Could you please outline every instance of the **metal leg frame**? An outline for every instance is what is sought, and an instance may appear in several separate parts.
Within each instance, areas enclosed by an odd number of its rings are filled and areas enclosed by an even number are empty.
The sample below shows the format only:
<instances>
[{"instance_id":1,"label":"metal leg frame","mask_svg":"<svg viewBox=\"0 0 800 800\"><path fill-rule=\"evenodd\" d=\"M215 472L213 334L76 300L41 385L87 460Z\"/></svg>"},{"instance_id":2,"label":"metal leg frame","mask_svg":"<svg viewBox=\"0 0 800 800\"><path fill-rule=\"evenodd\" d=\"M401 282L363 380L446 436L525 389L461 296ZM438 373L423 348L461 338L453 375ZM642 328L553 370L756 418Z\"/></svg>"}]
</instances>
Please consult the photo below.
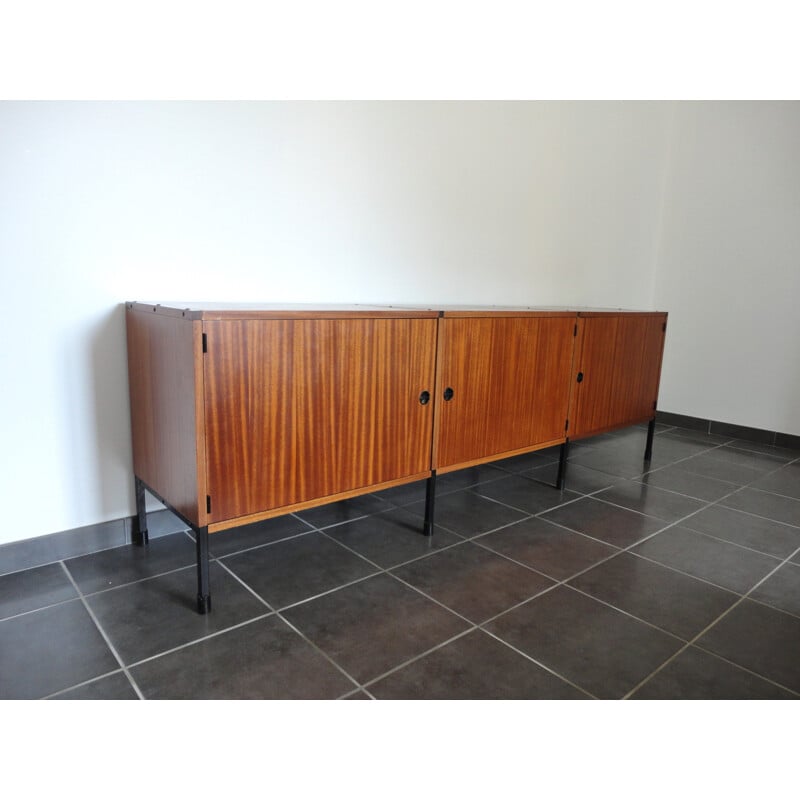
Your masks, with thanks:
<instances>
[{"instance_id":1,"label":"metal leg frame","mask_svg":"<svg viewBox=\"0 0 800 800\"><path fill-rule=\"evenodd\" d=\"M644 455L644 460L649 462L652 457L652 448L656 421L654 418L649 421L645 452Z\"/></svg>"},{"instance_id":2,"label":"metal leg frame","mask_svg":"<svg viewBox=\"0 0 800 800\"><path fill-rule=\"evenodd\" d=\"M433 534L434 520L435 491L436 481L436 471L434 470L426 481L426 491L425 514L423 532L425 536L430 536Z\"/></svg>"},{"instance_id":3,"label":"metal leg frame","mask_svg":"<svg viewBox=\"0 0 800 800\"><path fill-rule=\"evenodd\" d=\"M137 477L135 477L136 518L137 522L137 530L133 531L132 539L135 544L142 546L146 545L149 541L145 500L145 487L143 482Z\"/></svg>"},{"instance_id":4,"label":"metal leg frame","mask_svg":"<svg viewBox=\"0 0 800 800\"><path fill-rule=\"evenodd\" d=\"M197 604L199 614L205 614L211 611L211 601L209 585L209 558L208 535L208 526L194 529L196 542L198 587Z\"/></svg>"},{"instance_id":5,"label":"metal leg frame","mask_svg":"<svg viewBox=\"0 0 800 800\"><path fill-rule=\"evenodd\" d=\"M566 476L568 452L569 450L569 439L567 439L561 446L560 450L559 463L556 482L556 489L563 490Z\"/></svg>"}]
</instances>

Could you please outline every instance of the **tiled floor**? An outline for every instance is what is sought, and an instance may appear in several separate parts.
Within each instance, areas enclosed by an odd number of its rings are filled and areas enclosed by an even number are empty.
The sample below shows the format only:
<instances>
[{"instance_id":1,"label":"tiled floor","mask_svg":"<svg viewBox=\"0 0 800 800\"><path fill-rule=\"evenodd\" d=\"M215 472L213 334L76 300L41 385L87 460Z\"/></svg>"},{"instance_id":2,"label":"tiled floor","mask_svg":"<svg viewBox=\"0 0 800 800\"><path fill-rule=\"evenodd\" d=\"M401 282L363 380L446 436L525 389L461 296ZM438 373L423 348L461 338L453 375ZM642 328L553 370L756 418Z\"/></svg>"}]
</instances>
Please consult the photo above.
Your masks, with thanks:
<instances>
[{"instance_id":1,"label":"tiled floor","mask_svg":"<svg viewBox=\"0 0 800 800\"><path fill-rule=\"evenodd\" d=\"M604 698L800 698L800 453L659 425L651 465L642 462L646 430L636 427L572 445L567 488L561 493L547 484L555 479L557 452L540 452L439 477L433 540L422 537L423 486L409 486L211 536L213 613L203 617L195 612L195 547L188 532L154 539L147 548L121 547L0 576L0 698L192 698Z\"/></svg>"}]
</instances>

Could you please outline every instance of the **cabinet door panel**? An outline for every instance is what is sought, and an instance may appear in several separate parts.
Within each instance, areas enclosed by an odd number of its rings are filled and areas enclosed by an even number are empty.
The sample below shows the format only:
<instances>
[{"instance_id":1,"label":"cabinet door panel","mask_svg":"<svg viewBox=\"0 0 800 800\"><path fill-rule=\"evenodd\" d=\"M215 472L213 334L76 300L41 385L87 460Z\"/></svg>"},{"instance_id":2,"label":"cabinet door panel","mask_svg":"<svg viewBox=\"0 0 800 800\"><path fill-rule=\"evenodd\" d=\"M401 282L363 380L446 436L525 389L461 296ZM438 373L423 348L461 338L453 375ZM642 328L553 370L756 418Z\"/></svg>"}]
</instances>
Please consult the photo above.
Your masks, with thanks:
<instances>
[{"instance_id":1,"label":"cabinet door panel","mask_svg":"<svg viewBox=\"0 0 800 800\"><path fill-rule=\"evenodd\" d=\"M208 343L205 370L209 494L212 499L211 522L235 518L429 471L433 408L419 404L420 392L433 389L436 327L436 319L299 319L291 320L229 320L205 323Z\"/></svg>"},{"instance_id":2,"label":"cabinet door panel","mask_svg":"<svg viewBox=\"0 0 800 800\"><path fill-rule=\"evenodd\" d=\"M295 350L296 379L299 391L297 423L300 494L305 498L321 497L416 474L430 469L430 448L433 422L432 403L419 404L421 391L433 392L436 334L436 319L365 319L361 320L305 320L296 323Z\"/></svg>"},{"instance_id":3,"label":"cabinet door panel","mask_svg":"<svg viewBox=\"0 0 800 800\"><path fill-rule=\"evenodd\" d=\"M297 396L293 350L295 322L284 320L226 320L204 322L208 351L205 358L206 436L209 494L212 498L211 521L219 521L298 502L300 497L296 471L292 466L296 459Z\"/></svg>"},{"instance_id":4,"label":"cabinet door panel","mask_svg":"<svg viewBox=\"0 0 800 800\"><path fill-rule=\"evenodd\" d=\"M574 316L538 318L529 317L461 318L445 318L441 320L441 379L436 400L439 413L436 464L440 468L520 449L564 437L565 411L567 407L572 353ZM440 392L448 387L453 389L453 399L444 402Z\"/></svg>"},{"instance_id":5,"label":"cabinet door panel","mask_svg":"<svg viewBox=\"0 0 800 800\"><path fill-rule=\"evenodd\" d=\"M574 373L576 379L570 415L570 434L575 437L584 436L648 419L654 412L654 403L657 397L664 337L663 327L666 317L662 314L610 314L579 319L578 353ZM580 372L584 379L578 384L577 377Z\"/></svg>"}]
</instances>

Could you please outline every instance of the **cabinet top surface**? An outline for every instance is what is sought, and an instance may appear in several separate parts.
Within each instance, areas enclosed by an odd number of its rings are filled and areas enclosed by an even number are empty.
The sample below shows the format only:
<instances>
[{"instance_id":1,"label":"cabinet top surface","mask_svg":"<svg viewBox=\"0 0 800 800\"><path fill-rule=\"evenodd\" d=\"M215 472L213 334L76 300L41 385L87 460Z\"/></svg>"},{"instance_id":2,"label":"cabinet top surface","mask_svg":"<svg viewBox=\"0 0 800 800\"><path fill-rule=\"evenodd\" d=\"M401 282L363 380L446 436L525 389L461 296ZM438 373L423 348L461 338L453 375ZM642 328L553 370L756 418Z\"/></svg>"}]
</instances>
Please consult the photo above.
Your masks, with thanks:
<instances>
[{"instance_id":1,"label":"cabinet top surface","mask_svg":"<svg viewBox=\"0 0 800 800\"><path fill-rule=\"evenodd\" d=\"M417 317L504 316L589 316L607 314L664 314L667 312L611 308L537 306L439 305L435 306L415 305L321 304L292 304L203 302L166 302L162 303L133 301L125 303L128 310L201 320L263 318L332 318Z\"/></svg>"}]
</instances>

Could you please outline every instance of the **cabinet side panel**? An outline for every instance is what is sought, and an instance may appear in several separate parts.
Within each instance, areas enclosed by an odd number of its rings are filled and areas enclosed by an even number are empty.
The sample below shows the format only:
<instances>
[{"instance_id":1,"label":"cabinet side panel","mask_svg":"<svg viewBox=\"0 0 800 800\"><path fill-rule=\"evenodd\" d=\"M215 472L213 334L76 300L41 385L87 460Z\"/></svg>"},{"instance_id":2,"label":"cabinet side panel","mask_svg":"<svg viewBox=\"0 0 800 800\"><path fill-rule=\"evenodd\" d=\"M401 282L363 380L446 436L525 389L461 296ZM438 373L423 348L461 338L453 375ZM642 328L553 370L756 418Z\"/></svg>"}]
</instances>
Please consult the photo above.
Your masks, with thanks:
<instances>
[{"instance_id":1,"label":"cabinet side panel","mask_svg":"<svg viewBox=\"0 0 800 800\"><path fill-rule=\"evenodd\" d=\"M198 451L196 427L195 336L191 320L127 309L126 320L134 473L192 524L201 524L198 491Z\"/></svg>"}]
</instances>

